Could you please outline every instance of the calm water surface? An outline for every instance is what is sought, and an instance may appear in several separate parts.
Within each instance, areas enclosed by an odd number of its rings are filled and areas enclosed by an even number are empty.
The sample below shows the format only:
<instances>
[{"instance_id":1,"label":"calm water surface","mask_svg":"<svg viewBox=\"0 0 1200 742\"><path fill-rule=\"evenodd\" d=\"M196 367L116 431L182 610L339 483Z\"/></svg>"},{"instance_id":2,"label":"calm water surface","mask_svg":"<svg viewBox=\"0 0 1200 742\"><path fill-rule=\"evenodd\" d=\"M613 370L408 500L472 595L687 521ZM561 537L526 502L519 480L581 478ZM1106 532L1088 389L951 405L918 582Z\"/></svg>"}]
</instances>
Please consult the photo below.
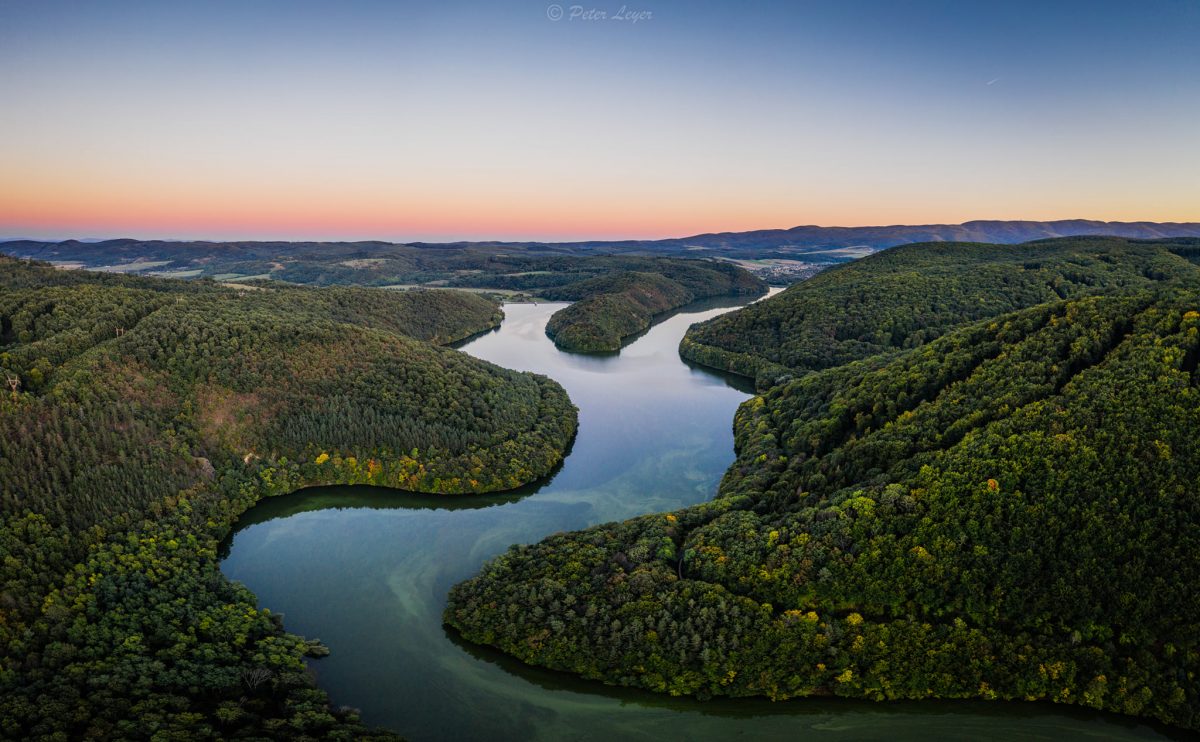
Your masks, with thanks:
<instances>
[{"instance_id":1,"label":"calm water surface","mask_svg":"<svg viewBox=\"0 0 1200 742\"><path fill-rule=\"evenodd\" d=\"M461 350L506 367L543 373L562 383L579 409L579 433L567 460L550 481L510 495L466 497L429 497L371 488L319 488L265 501L243 516L227 547L222 570L257 593L260 605L285 614L289 631L323 640L332 656L309 663L335 702L360 708L365 722L394 729L413 740L813 739L818 740L907 739L1164 739L1162 732L1126 719L1040 704L924 703L883 704L809 699L775 703L746 699L700 702L614 688L524 666L496 652L465 644L441 625L447 590L512 544L536 542L551 533L683 506L711 499L723 472L733 460L731 423L736 406L750 395L744 383L686 365L678 356L677 345L688 325L731 310L729 306L697 305L660 323L613 356L585 356L559 352L543 332L548 317L564 304L508 304L502 328L468 342Z\"/></svg>"}]
</instances>

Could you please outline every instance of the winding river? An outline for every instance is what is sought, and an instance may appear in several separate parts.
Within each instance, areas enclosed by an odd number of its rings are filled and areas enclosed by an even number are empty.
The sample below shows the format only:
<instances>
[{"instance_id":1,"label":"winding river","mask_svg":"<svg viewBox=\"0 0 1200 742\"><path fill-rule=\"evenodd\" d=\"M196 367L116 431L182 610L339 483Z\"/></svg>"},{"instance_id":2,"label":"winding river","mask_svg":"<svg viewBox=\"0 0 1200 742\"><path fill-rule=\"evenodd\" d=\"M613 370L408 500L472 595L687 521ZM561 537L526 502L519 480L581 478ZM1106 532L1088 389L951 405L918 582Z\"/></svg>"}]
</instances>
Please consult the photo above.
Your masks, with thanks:
<instances>
[{"instance_id":1,"label":"winding river","mask_svg":"<svg viewBox=\"0 0 1200 742\"><path fill-rule=\"evenodd\" d=\"M693 305L661 322L613 356L584 356L559 352L543 332L549 316L564 304L508 304L501 328L467 342L460 350L506 367L543 373L562 383L579 409L579 434L568 457L550 481L511 494L473 497L427 497L380 489L342 487L311 489L262 502L244 516L225 547L222 572L254 590L261 605L284 614L289 631L323 640L332 656L309 663L335 702L360 708L364 722L393 729L412 740L755 740L970 739L975 740L1164 739L1164 731L1126 718L1049 705L970 702L874 703L812 698L779 703L747 699L700 702L605 686L522 665L501 654L465 644L443 627L441 617L448 589L512 544L534 542L552 533L684 506L711 498L724 471L733 460L731 423L736 406L750 395L744 382L692 367L679 358L676 346L689 325L731 310L732 305Z\"/></svg>"}]
</instances>

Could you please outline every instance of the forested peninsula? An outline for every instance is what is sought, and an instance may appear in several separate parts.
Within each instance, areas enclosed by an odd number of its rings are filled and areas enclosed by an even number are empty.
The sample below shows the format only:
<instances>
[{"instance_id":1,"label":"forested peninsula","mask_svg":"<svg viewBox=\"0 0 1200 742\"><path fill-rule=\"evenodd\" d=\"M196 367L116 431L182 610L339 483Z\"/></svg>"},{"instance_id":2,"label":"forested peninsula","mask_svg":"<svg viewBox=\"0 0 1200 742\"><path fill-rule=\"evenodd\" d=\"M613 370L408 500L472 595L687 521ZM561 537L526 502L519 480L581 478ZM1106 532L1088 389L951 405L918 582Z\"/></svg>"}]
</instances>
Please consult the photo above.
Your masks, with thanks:
<instances>
[{"instance_id":1,"label":"forested peninsula","mask_svg":"<svg viewBox=\"0 0 1200 742\"><path fill-rule=\"evenodd\" d=\"M305 288L275 284L234 289L203 281L179 281L57 270L47 265L0 257L0 367L5 379L0 409L0 738L148 737L187 740L259 737L355 739L389 736L362 728L353 711L332 709L301 660L325 649L284 631L281 620L217 570L217 546L238 516L261 498L316 484L369 483L428 493L460 494L507 490L543 477L560 462L576 428L576 411L561 386L545 377L507 370L439 346L496 326L502 316L496 302L460 292Z\"/></svg>"},{"instance_id":2,"label":"forested peninsula","mask_svg":"<svg viewBox=\"0 0 1200 742\"><path fill-rule=\"evenodd\" d=\"M232 285L267 286L281 285L456 288L495 293L520 300L542 299L577 303L557 314L546 330L560 349L577 352L617 352L624 340L649 328L655 317L702 298L760 296L766 292L766 284L736 263L721 260L645 255L598 254L582 245L503 244L407 245L378 242L336 243L282 242L185 242L120 239L95 243L15 241L0 243L0 250L21 256L54 259L60 267L85 267L124 274L184 278L206 278Z\"/></svg>"},{"instance_id":3,"label":"forested peninsula","mask_svg":"<svg viewBox=\"0 0 1200 742\"><path fill-rule=\"evenodd\" d=\"M1053 701L1142 716L1192 730L1200 728L1200 455L1197 363L1200 358L1200 273L1192 263L1200 244L1185 240L1066 239L1010 246L964 244L904 246L825 273L780 295L694 328L681 349L690 357L757 377L763 393L742 405L735 419L736 457L713 502L515 546L451 592L444 620L470 641L495 646L527 662L617 684L676 694L789 697L827 695L874 699L970 698Z\"/></svg>"},{"instance_id":4,"label":"forested peninsula","mask_svg":"<svg viewBox=\"0 0 1200 742\"><path fill-rule=\"evenodd\" d=\"M609 352L619 350L623 341L649 328L656 316L674 310L699 299L721 296L759 296L766 292L766 284L733 264L710 261L625 259L614 261L621 267L604 275L541 291L540 295L546 299L572 301L571 305L555 313L547 324L546 332L560 349L577 352Z\"/></svg>"}]
</instances>

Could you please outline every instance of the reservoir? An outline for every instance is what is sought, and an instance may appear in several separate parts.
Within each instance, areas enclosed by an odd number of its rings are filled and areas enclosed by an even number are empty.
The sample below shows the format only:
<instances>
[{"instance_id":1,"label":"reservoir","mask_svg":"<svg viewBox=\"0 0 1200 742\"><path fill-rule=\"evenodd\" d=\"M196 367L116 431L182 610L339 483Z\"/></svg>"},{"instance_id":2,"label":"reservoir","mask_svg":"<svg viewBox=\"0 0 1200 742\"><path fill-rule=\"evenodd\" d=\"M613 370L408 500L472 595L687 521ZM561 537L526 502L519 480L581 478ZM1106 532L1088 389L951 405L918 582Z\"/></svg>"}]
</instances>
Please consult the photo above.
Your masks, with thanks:
<instances>
[{"instance_id":1,"label":"reservoir","mask_svg":"<svg viewBox=\"0 0 1200 742\"><path fill-rule=\"evenodd\" d=\"M509 368L546 374L564 386L579 410L579 433L563 465L548 481L503 495L434 497L362 487L318 488L264 501L244 515L226 546L221 571L253 590L262 606L284 615L287 630L324 641L333 654L309 664L334 702L360 709L365 723L390 728L413 740L757 740L970 739L975 740L1166 739L1164 731L1129 718L1046 704L966 702L875 703L821 698L774 702L751 699L698 701L612 687L526 666L498 652L464 643L441 624L447 591L513 544L535 542L555 532L677 508L711 499L733 457L733 411L753 392L747 382L694 367L681 360L676 349L688 326L731 310L733 305L697 304L665 319L612 355L578 355L559 351L543 331L548 318L565 304L506 304L502 327L466 342L461 351Z\"/></svg>"}]
</instances>

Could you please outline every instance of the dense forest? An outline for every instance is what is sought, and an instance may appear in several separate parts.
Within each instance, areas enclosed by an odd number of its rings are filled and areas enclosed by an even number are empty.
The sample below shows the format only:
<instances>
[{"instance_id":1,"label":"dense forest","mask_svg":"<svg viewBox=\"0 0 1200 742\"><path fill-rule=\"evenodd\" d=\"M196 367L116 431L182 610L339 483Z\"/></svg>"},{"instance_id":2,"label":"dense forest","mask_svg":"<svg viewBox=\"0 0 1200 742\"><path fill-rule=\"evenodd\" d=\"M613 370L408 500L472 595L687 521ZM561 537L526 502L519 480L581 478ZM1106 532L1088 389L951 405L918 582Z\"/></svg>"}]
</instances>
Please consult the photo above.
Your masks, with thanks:
<instances>
[{"instance_id":1,"label":"dense forest","mask_svg":"<svg viewBox=\"0 0 1200 742\"><path fill-rule=\"evenodd\" d=\"M763 303L692 326L681 345L681 354L689 360L756 378L762 386L800 372L828 368L884 352L915 347L965 323L1041 303L1122 289L1151 286L1190 273L1182 256L1200 252L1200 239L1145 241L1087 237L1038 241L1019 246L939 243L897 247L820 274Z\"/></svg>"},{"instance_id":2,"label":"dense forest","mask_svg":"<svg viewBox=\"0 0 1200 742\"><path fill-rule=\"evenodd\" d=\"M1079 239L1007 248L970 245L900 248L820 276L781 295L699 327L694 335L745 357L753 370L772 367L764 393L743 404L735 418L736 457L713 502L515 546L452 591L444 620L469 640L498 647L524 661L609 682L675 694L788 697L822 695L877 699L965 698L1045 700L1150 717L1181 727L1200 730L1200 454L1200 272L1172 252L1179 244Z\"/></svg>"},{"instance_id":3,"label":"dense forest","mask_svg":"<svg viewBox=\"0 0 1200 742\"><path fill-rule=\"evenodd\" d=\"M270 281L314 286L414 286L478 288L525 291L557 287L610 273L629 270L660 273L675 279L693 273L695 267L716 263L725 266L716 270L729 273L733 264L707 259L682 248L676 251L651 250L622 255L623 249L593 249L581 244L498 243L406 244L382 242L225 242L116 239L97 242L43 242L27 240L0 242L0 253L109 272L177 278L207 278L221 282ZM696 274L690 281L692 289L711 282L713 277Z\"/></svg>"},{"instance_id":4,"label":"dense forest","mask_svg":"<svg viewBox=\"0 0 1200 742\"><path fill-rule=\"evenodd\" d=\"M691 300L691 294L677 283L658 274L627 272L584 282L579 287L595 291L555 313L547 323L546 334L563 350L578 352L609 352L619 350L623 339L645 330L650 326L653 317L685 304Z\"/></svg>"},{"instance_id":5,"label":"dense forest","mask_svg":"<svg viewBox=\"0 0 1200 742\"><path fill-rule=\"evenodd\" d=\"M370 483L429 493L472 493L511 489L547 474L562 458L577 425L575 411L561 386L544 377L510 371L439 346L492 327L502 318L495 302L460 292L262 287L231 289L205 281L189 282L56 270L47 265L0 258L0 367L6 384L0 397L0 738L370 738L351 710L332 709L302 663L325 648L284 632L279 617L257 607L253 594L221 577L216 547L238 515L260 498L319 483Z\"/></svg>"},{"instance_id":6,"label":"dense forest","mask_svg":"<svg viewBox=\"0 0 1200 742\"><path fill-rule=\"evenodd\" d=\"M578 303L556 316L548 331L561 349L582 352L618 351L623 339L649 328L653 317L699 299L721 296L759 296L767 290L765 284L740 266L724 261L626 255L595 255L571 246L415 246L379 242L345 243L236 242L232 243L113 240L100 243L43 243L27 241L0 243L0 249L26 256L50 256L63 263L132 275L147 274L180 278L208 278L218 282L262 287L279 285L460 288L475 290L522 293L522 297Z\"/></svg>"},{"instance_id":7,"label":"dense forest","mask_svg":"<svg viewBox=\"0 0 1200 742\"><path fill-rule=\"evenodd\" d=\"M696 300L718 296L756 296L766 292L766 286L747 272L728 263L692 261L659 261L622 259L623 269L593 278L553 288L542 289L538 294L546 299L572 301L571 305L555 313L547 324L546 332L560 349L578 352L603 352L619 350L623 340L649 328L655 316L678 308Z\"/></svg>"}]
</instances>

